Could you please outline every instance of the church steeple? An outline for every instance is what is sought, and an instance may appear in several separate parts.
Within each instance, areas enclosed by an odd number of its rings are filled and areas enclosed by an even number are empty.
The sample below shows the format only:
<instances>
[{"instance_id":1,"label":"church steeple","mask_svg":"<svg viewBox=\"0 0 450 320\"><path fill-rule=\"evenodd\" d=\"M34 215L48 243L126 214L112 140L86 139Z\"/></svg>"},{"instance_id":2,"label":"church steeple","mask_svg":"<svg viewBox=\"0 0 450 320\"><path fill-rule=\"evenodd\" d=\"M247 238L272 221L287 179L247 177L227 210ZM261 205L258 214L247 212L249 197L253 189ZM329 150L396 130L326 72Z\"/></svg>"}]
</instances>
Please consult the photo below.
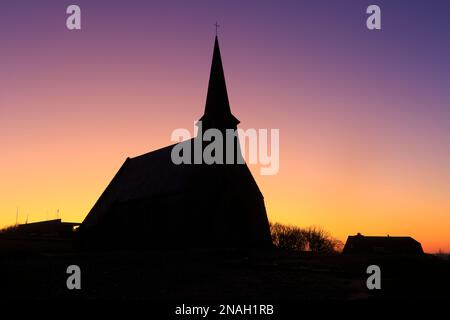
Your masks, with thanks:
<instances>
[{"instance_id":1,"label":"church steeple","mask_svg":"<svg viewBox=\"0 0 450 320\"><path fill-rule=\"evenodd\" d=\"M223 129L236 129L240 121L234 117L231 111L229 103L221 57L217 35L216 34L212 62L207 95L204 114L200 120L204 129L212 128Z\"/></svg>"}]
</instances>

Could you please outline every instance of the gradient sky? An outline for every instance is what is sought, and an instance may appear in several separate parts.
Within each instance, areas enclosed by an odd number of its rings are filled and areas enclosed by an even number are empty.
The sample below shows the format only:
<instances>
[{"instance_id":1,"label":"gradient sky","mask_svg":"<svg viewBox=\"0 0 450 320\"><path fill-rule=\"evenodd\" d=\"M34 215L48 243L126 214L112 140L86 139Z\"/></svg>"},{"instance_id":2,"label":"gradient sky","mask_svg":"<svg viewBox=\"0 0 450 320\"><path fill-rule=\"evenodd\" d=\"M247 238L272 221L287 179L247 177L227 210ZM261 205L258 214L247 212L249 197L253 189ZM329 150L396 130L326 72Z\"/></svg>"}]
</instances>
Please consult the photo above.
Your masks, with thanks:
<instances>
[{"instance_id":1,"label":"gradient sky","mask_svg":"<svg viewBox=\"0 0 450 320\"><path fill-rule=\"evenodd\" d=\"M344 242L348 234L387 235L410 235L420 241L426 251L450 250L450 41L450 1L316 1L135 1L36 1L0 1L0 226L14 224L18 206L20 222L53 218L58 208L64 221L82 221L127 156L134 156L171 144L170 135L175 128L192 128L203 112L213 46L215 21L220 22L219 37L232 112L241 120L241 128L280 128L280 172L275 176L260 176L258 167L251 168L265 197L269 220L302 226L319 225ZM68 31L65 26L65 8L77 3L82 9L82 31ZM382 9L382 31L370 31L365 27L366 7L377 3Z\"/></svg>"}]
</instances>

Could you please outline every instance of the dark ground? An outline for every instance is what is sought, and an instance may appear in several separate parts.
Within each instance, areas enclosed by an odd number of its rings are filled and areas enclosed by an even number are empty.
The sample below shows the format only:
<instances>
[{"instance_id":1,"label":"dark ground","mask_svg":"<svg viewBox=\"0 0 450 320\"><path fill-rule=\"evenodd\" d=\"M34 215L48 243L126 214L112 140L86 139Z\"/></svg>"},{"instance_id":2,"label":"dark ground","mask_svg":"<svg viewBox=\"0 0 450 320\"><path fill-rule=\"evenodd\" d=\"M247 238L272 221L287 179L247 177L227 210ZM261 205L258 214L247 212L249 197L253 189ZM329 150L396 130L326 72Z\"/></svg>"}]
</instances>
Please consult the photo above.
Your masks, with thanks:
<instances>
[{"instance_id":1,"label":"dark ground","mask_svg":"<svg viewBox=\"0 0 450 320\"><path fill-rule=\"evenodd\" d=\"M213 250L192 249L185 251L178 250L134 252L78 252L71 250L70 242L59 242L36 241L26 250L12 250L12 243L0 238L0 255L1 299L118 299L149 299L179 301L238 301L242 299L247 301L322 300L392 300L405 299L450 300L450 261L442 260L433 256L415 257L369 257L286 252L275 251ZM366 267L375 263L381 267L381 290L369 291L366 286ZM82 289L69 291L66 286L66 267L73 264L81 267ZM17 249L17 240L14 245Z\"/></svg>"}]
</instances>

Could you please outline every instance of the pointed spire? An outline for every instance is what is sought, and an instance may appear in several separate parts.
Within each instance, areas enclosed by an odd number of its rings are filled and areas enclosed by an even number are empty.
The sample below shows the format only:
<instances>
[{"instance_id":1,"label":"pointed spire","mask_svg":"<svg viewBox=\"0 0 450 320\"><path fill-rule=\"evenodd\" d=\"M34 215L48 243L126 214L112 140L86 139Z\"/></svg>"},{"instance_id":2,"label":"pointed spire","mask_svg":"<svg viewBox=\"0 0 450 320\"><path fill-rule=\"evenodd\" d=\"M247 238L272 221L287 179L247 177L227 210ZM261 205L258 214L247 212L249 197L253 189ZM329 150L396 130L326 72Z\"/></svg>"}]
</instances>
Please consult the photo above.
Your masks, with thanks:
<instances>
[{"instance_id":1,"label":"pointed spire","mask_svg":"<svg viewBox=\"0 0 450 320\"><path fill-rule=\"evenodd\" d=\"M215 41L209 82L204 114L201 118L202 124L204 129L212 128L223 129L235 129L240 121L232 115L229 103L225 80L219 45L217 35Z\"/></svg>"}]
</instances>

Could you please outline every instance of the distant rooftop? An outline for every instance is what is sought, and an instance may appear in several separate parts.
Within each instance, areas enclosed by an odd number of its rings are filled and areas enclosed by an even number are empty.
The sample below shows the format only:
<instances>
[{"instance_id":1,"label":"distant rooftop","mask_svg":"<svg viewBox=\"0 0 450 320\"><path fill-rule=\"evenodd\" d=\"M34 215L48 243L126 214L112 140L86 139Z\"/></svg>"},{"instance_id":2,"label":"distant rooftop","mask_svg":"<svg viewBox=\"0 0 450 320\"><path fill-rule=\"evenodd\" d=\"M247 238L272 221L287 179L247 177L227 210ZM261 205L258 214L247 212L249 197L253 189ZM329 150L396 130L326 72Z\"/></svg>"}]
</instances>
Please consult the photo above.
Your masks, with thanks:
<instances>
[{"instance_id":1,"label":"distant rooftop","mask_svg":"<svg viewBox=\"0 0 450 320\"><path fill-rule=\"evenodd\" d=\"M365 236L359 233L357 235L349 236L344 247L343 253L350 254L383 254L416 255L423 254L423 250L421 244L410 236Z\"/></svg>"}]
</instances>

